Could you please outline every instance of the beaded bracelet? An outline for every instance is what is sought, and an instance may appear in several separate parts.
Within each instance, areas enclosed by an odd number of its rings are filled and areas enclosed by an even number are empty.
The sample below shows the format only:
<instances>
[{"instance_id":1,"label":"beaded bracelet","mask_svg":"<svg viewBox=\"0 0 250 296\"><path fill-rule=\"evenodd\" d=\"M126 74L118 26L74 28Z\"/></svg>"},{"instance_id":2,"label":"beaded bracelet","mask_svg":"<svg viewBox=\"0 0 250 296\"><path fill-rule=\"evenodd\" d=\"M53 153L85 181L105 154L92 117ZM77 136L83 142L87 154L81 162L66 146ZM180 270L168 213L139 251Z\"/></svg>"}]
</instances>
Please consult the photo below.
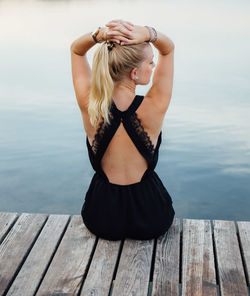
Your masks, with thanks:
<instances>
[{"instance_id":1,"label":"beaded bracelet","mask_svg":"<svg viewBox=\"0 0 250 296\"><path fill-rule=\"evenodd\" d=\"M150 39L146 41L149 42L155 42L157 39L157 33L155 29L156 28L145 26L143 27L146 27L149 31L150 35ZM152 32L153 30L154 37L152 40Z\"/></svg>"},{"instance_id":2,"label":"beaded bracelet","mask_svg":"<svg viewBox=\"0 0 250 296\"><path fill-rule=\"evenodd\" d=\"M151 30L152 28L154 35L154 39L150 42L155 42L157 39L157 30L156 32L155 28L151 27Z\"/></svg>"}]
</instances>

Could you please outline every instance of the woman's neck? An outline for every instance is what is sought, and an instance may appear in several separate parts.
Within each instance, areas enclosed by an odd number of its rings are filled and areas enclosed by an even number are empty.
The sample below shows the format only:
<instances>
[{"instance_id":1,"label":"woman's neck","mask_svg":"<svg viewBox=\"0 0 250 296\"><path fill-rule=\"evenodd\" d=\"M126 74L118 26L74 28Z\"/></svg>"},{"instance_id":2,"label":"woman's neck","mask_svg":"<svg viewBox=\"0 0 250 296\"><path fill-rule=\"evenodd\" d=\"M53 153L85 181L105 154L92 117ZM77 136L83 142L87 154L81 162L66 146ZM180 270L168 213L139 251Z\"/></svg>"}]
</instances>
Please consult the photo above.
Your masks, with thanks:
<instances>
[{"instance_id":1,"label":"woman's neck","mask_svg":"<svg viewBox=\"0 0 250 296\"><path fill-rule=\"evenodd\" d=\"M114 84L114 89L112 94L112 98L114 101L117 107L121 110L126 110L133 100L135 96L136 84L134 83L135 82L131 80L129 81L125 81L119 82Z\"/></svg>"}]
</instances>

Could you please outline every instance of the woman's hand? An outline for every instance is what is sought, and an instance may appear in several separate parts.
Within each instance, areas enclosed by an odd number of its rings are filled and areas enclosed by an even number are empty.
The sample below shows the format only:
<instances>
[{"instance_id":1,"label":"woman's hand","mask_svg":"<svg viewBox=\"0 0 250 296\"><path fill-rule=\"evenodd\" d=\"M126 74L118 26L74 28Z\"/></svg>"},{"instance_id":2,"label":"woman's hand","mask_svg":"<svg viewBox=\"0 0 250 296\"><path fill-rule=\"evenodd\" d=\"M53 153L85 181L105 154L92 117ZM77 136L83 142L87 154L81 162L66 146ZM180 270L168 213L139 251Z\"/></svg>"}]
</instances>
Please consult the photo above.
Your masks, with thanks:
<instances>
[{"instance_id":1,"label":"woman's hand","mask_svg":"<svg viewBox=\"0 0 250 296\"><path fill-rule=\"evenodd\" d=\"M101 42L106 41L106 40L115 42L119 44L120 44L120 42L124 41L124 42L129 40L128 37L131 37L130 33L134 25L132 23L123 21L121 20L114 20L110 22L109 21L110 27L101 27L100 31L96 37L99 42Z\"/></svg>"},{"instance_id":2,"label":"woman's hand","mask_svg":"<svg viewBox=\"0 0 250 296\"><path fill-rule=\"evenodd\" d=\"M132 44L138 44L143 42L147 40L149 40L150 36L149 32L147 28L143 26L133 25L132 23L123 21L121 20L114 20L110 22L105 25L109 28L109 31L107 31L107 39L112 37L112 41L119 39L121 45Z\"/></svg>"},{"instance_id":3,"label":"woman's hand","mask_svg":"<svg viewBox=\"0 0 250 296\"><path fill-rule=\"evenodd\" d=\"M106 24L107 29L106 34L106 40L110 40L116 42L120 44L123 42L127 42L131 39L128 39L132 37L131 32L134 26L131 22L127 21L119 20L113 20Z\"/></svg>"}]
</instances>

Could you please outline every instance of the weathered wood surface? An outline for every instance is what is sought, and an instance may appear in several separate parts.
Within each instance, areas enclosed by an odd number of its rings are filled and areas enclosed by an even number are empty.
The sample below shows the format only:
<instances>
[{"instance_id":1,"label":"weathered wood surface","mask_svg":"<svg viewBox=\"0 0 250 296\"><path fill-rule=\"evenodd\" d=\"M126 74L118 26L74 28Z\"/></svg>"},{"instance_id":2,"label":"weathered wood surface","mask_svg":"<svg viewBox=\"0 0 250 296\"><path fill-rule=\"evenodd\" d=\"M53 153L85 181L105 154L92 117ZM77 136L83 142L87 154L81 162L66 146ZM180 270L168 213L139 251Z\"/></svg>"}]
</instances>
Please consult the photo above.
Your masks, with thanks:
<instances>
[{"instance_id":1,"label":"weathered wood surface","mask_svg":"<svg viewBox=\"0 0 250 296\"><path fill-rule=\"evenodd\" d=\"M71 220L60 244L57 251L41 284L36 295L40 296L57 294L60 295L76 295L86 270L95 241L96 237L89 232L83 224L81 216L74 215Z\"/></svg>"},{"instance_id":2,"label":"weathered wood surface","mask_svg":"<svg viewBox=\"0 0 250 296\"><path fill-rule=\"evenodd\" d=\"M246 267L246 279L249 287L250 285L250 231L249 222L245 222L244 221L240 222L237 222L237 224L239 231L239 238L242 248L242 257L244 264Z\"/></svg>"},{"instance_id":3,"label":"weathered wood surface","mask_svg":"<svg viewBox=\"0 0 250 296\"><path fill-rule=\"evenodd\" d=\"M37 240L17 276L11 286L9 291L7 295L26 295L24 296L34 295L42 277L45 272L48 265L52 257L58 243L60 239L63 234L63 231L69 218L69 215L50 215Z\"/></svg>"},{"instance_id":4,"label":"weathered wood surface","mask_svg":"<svg viewBox=\"0 0 250 296\"><path fill-rule=\"evenodd\" d=\"M234 223L233 221L214 221L214 227L215 247L218 263L218 269L221 292L221 296L236 295L248 296L248 294L246 282L243 265Z\"/></svg>"},{"instance_id":5,"label":"weathered wood surface","mask_svg":"<svg viewBox=\"0 0 250 296\"><path fill-rule=\"evenodd\" d=\"M121 241L111 241L107 240L99 239L92 259L91 264L89 269L81 292L81 296L94 295L108 295L110 289L110 285L112 281L113 274L121 245Z\"/></svg>"},{"instance_id":6,"label":"weathered wood surface","mask_svg":"<svg viewBox=\"0 0 250 296\"><path fill-rule=\"evenodd\" d=\"M150 270L152 258L154 240L147 240L141 241L137 240L125 239L124 244L116 276L115 283L112 295L116 296L123 295L143 295L147 296L150 276Z\"/></svg>"},{"instance_id":7,"label":"weathered wood surface","mask_svg":"<svg viewBox=\"0 0 250 296\"><path fill-rule=\"evenodd\" d=\"M4 237L8 232L8 231L12 226L18 217L18 213L12 213L0 212L0 244L4 238Z\"/></svg>"},{"instance_id":8,"label":"weathered wood surface","mask_svg":"<svg viewBox=\"0 0 250 296\"><path fill-rule=\"evenodd\" d=\"M104 296L128 295L141 296L159 296L163 295L184 296L248 296L249 290L250 256L250 222L237 220L236 225L233 221L213 220L182 219L175 218L173 224L167 232L157 239L144 241L128 239L121 241L110 241L99 238L90 232L83 223L80 215L50 215L46 214L12 213L0 212L0 295L8 295L27 296L31 295L48 296L70 295L85 296L91 295Z\"/></svg>"},{"instance_id":9,"label":"weathered wood surface","mask_svg":"<svg viewBox=\"0 0 250 296\"><path fill-rule=\"evenodd\" d=\"M182 295L200 295L215 296L217 295L216 282L216 278L215 271L211 229L209 220L199 220L185 219L183 222L183 240L182 263Z\"/></svg>"},{"instance_id":10,"label":"weathered wood surface","mask_svg":"<svg viewBox=\"0 0 250 296\"><path fill-rule=\"evenodd\" d=\"M162 236L157 240L156 249L153 278L152 292L152 296L164 295L179 296L179 277L180 243L180 219L175 219L172 225L166 234Z\"/></svg>"},{"instance_id":11,"label":"weathered wood surface","mask_svg":"<svg viewBox=\"0 0 250 296\"><path fill-rule=\"evenodd\" d=\"M0 295L4 294L4 291L8 289L10 284L12 280L16 275L22 265L38 235L39 235L39 232L44 224L47 217L47 214L31 214L23 213L18 219L2 242L0 246Z\"/></svg>"}]
</instances>

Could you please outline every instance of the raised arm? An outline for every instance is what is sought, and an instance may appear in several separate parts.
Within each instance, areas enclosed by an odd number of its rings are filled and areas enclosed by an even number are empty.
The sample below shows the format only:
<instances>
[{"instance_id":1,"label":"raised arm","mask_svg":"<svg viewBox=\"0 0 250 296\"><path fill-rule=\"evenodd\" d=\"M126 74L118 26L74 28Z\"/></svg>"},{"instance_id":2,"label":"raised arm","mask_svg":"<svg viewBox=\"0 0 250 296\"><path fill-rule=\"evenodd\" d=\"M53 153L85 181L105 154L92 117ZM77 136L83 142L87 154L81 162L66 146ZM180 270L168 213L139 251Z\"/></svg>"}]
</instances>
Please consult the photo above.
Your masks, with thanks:
<instances>
[{"instance_id":1,"label":"raised arm","mask_svg":"<svg viewBox=\"0 0 250 296\"><path fill-rule=\"evenodd\" d=\"M172 93L173 82L174 64L174 50L175 46L172 40L161 32L157 31L157 41L151 42L158 51L158 61L153 74L152 85L148 92L146 96L150 97L153 102L158 110L165 113L169 105L171 99ZM131 35L127 41L122 42L122 45L131 44L137 44L145 41L149 41L150 35L148 28L145 26L133 25L131 32ZM120 20L114 20L105 25L111 28L115 28L117 25L121 26L123 22ZM113 37L117 36L114 32Z\"/></svg>"},{"instance_id":2,"label":"raised arm","mask_svg":"<svg viewBox=\"0 0 250 296\"><path fill-rule=\"evenodd\" d=\"M151 87L146 95L151 98L154 102L155 106L160 110L165 113L167 111L172 95L173 82L174 66L174 49L175 47L173 41L161 32L157 31L157 35L158 37L156 41L152 43L157 50L159 54L157 63L153 74L152 83Z\"/></svg>"},{"instance_id":3,"label":"raised arm","mask_svg":"<svg viewBox=\"0 0 250 296\"><path fill-rule=\"evenodd\" d=\"M72 43L70 47L71 53L71 66L73 83L76 97L78 105L81 111L87 111L88 100L91 84L91 69L87 60L86 54L88 50L96 44L92 37L90 32L83 35L77 39Z\"/></svg>"},{"instance_id":4,"label":"raised arm","mask_svg":"<svg viewBox=\"0 0 250 296\"><path fill-rule=\"evenodd\" d=\"M95 45L96 43L92 37L90 31L75 40L70 46L71 54L71 63L72 75L73 83L78 105L82 112L87 112L88 103L90 90L91 86L91 69L88 62L86 55L87 51ZM117 42L124 40L128 40L124 37L129 33L129 30L131 30L132 26L130 26L128 21L125 28L120 28L125 36L119 36L119 39L113 38L112 36L108 36L109 32L109 28L105 27L101 27L101 28L96 38L98 42L102 42L106 40L111 40Z\"/></svg>"}]
</instances>

